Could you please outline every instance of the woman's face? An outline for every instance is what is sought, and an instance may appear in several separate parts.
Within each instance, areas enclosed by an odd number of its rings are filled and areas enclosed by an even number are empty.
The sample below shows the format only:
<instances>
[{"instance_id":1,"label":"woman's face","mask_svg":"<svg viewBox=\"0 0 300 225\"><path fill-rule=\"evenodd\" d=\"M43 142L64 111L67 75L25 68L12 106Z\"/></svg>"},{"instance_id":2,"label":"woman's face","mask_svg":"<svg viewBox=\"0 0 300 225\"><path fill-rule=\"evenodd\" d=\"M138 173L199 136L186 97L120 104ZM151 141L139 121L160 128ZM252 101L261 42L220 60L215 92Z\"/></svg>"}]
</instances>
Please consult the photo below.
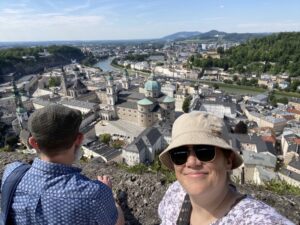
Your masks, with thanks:
<instances>
[{"instance_id":1,"label":"woman's face","mask_svg":"<svg viewBox=\"0 0 300 225\"><path fill-rule=\"evenodd\" d=\"M193 146L187 146L189 150L189 155L186 162L182 165L174 165L175 173L178 180L189 195L202 196L211 196L221 191L224 191L227 186L227 172L231 169L232 165L232 157L225 158L224 154L220 148L216 147L216 154L214 159L209 162L205 162L199 161L191 147Z\"/></svg>"}]
</instances>

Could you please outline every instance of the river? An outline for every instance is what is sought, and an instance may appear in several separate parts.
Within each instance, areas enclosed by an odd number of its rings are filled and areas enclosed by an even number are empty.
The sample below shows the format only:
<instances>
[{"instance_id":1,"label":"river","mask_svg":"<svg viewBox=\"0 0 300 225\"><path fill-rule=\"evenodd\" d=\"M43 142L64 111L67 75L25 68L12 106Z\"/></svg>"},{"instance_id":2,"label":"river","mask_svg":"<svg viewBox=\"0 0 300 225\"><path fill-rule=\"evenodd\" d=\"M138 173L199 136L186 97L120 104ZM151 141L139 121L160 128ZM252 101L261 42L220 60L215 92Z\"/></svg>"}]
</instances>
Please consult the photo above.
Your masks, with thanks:
<instances>
[{"instance_id":1,"label":"river","mask_svg":"<svg viewBox=\"0 0 300 225\"><path fill-rule=\"evenodd\" d=\"M104 60L102 60L95 64L94 67L98 67L102 69L105 72L115 72L120 71L112 66L111 67L111 63L114 57L110 57Z\"/></svg>"}]
</instances>

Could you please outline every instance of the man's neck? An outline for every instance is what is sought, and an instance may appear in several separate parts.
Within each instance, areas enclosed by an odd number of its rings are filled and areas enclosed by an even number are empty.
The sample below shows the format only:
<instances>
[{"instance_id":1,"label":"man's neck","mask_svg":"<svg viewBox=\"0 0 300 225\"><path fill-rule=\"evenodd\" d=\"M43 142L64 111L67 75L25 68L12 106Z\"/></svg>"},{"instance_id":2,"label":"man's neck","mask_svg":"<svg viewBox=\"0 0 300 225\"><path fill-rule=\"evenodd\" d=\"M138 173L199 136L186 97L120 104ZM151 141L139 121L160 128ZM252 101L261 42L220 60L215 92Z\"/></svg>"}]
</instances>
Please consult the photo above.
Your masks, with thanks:
<instances>
[{"instance_id":1,"label":"man's neck","mask_svg":"<svg viewBox=\"0 0 300 225\"><path fill-rule=\"evenodd\" d=\"M53 156L49 156L42 153L41 152L39 156L41 160L48 162L62 164L70 166L74 163L74 156L72 152L72 151L68 151L70 150L64 152Z\"/></svg>"}]
</instances>

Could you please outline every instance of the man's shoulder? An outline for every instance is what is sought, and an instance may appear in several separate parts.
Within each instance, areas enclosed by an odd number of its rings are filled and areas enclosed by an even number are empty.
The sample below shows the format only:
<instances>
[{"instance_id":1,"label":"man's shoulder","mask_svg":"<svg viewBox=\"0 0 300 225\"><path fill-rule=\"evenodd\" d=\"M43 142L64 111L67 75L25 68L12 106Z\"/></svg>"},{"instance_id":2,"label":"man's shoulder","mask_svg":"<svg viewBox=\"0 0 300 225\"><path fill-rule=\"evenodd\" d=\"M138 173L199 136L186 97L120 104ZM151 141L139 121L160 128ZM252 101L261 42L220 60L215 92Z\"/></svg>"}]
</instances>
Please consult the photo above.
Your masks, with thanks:
<instances>
[{"instance_id":1,"label":"man's shoulder","mask_svg":"<svg viewBox=\"0 0 300 225\"><path fill-rule=\"evenodd\" d=\"M87 198L98 198L106 194L110 194L111 190L108 186L103 183L99 181L90 179L84 175L80 174L81 173L76 173L69 177L67 182L65 182L66 187L65 185L64 190L70 190L66 192L71 193L78 193L78 197L82 198L86 197Z\"/></svg>"}]
</instances>

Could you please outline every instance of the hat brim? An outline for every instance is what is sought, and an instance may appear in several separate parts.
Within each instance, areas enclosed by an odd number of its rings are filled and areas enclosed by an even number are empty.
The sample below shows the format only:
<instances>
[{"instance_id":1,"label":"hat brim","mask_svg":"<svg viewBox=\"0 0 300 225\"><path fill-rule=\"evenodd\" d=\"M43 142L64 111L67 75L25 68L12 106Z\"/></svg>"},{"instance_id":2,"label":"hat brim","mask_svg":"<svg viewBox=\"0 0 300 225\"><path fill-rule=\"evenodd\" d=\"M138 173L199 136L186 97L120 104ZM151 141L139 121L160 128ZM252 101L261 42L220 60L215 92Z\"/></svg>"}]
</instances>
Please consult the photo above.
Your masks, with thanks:
<instances>
[{"instance_id":1,"label":"hat brim","mask_svg":"<svg viewBox=\"0 0 300 225\"><path fill-rule=\"evenodd\" d=\"M172 140L170 144L159 156L160 161L168 168L171 170L174 170L174 166L169 154L167 153L171 150L178 147L186 145L209 145L218 147L222 149L230 150L232 151L234 155L232 169L238 168L243 162L242 158L238 152L238 150L233 148L230 144L223 139L212 135L205 132L201 132L193 133L195 132L191 133L185 133L173 139Z\"/></svg>"}]
</instances>

